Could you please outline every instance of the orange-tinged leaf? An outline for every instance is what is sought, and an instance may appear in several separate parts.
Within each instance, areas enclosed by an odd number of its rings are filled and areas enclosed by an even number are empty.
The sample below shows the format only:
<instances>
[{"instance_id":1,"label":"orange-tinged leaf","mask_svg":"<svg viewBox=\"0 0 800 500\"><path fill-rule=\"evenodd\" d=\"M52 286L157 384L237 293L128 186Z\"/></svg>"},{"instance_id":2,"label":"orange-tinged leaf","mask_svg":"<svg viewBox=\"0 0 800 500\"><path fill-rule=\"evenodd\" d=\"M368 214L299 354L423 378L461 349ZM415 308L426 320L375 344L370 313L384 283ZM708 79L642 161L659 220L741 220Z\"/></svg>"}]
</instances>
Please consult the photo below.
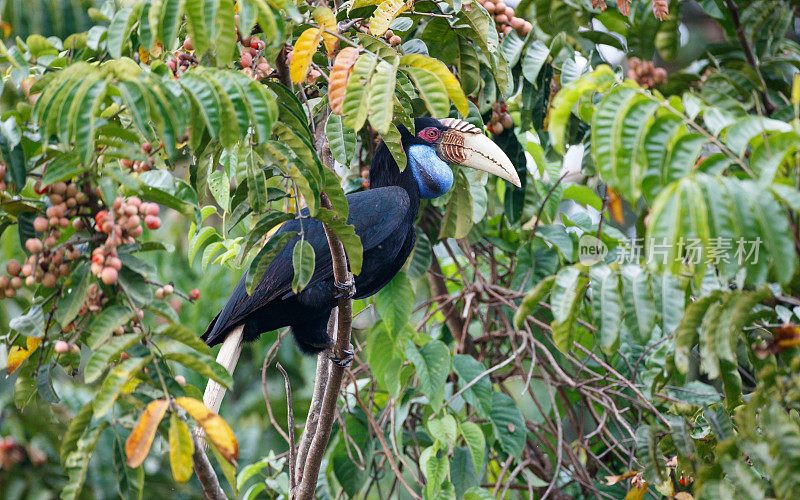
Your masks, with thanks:
<instances>
[{"instance_id":1,"label":"orange-tinged leaf","mask_svg":"<svg viewBox=\"0 0 800 500\"><path fill-rule=\"evenodd\" d=\"M385 0L378 5L370 20L369 25L370 32L373 36L380 37L387 31L390 25L398 15L410 8L413 4L414 0Z\"/></svg>"},{"instance_id":2,"label":"orange-tinged leaf","mask_svg":"<svg viewBox=\"0 0 800 500\"><path fill-rule=\"evenodd\" d=\"M632 0L617 0L618 9L619 11L623 16L628 17L630 12L630 1Z\"/></svg>"},{"instance_id":3,"label":"orange-tinged leaf","mask_svg":"<svg viewBox=\"0 0 800 500\"><path fill-rule=\"evenodd\" d=\"M163 417L170 403L165 399L159 399L150 402L140 416L130 435L126 441L125 448L127 459L127 465L133 469L140 466L148 454L154 438L157 428Z\"/></svg>"},{"instance_id":4,"label":"orange-tinged leaf","mask_svg":"<svg viewBox=\"0 0 800 500\"><path fill-rule=\"evenodd\" d=\"M322 31L322 35L323 41L329 58L331 58L338 47L339 43L339 40L333 33L338 33L336 18L332 10L326 6L318 6L311 13ZM332 33L326 33L325 30L326 30Z\"/></svg>"},{"instance_id":5,"label":"orange-tinged leaf","mask_svg":"<svg viewBox=\"0 0 800 500\"><path fill-rule=\"evenodd\" d=\"M169 441L169 454L171 469L175 480L179 482L185 482L191 477L193 464L192 460L192 456L194 452L194 444L186 424L173 412L170 418Z\"/></svg>"},{"instance_id":6,"label":"orange-tinged leaf","mask_svg":"<svg viewBox=\"0 0 800 500\"><path fill-rule=\"evenodd\" d=\"M613 219L620 225L624 225L625 221L623 211L622 200L620 196L609 186L607 186L607 200L608 208Z\"/></svg>"},{"instance_id":7,"label":"orange-tinged leaf","mask_svg":"<svg viewBox=\"0 0 800 500\"><path fill-rule=\"evenodd\" d=\"M652 4L654 16L661 21L665 21L669 13L669 0L653 0L653 4Z\"/></svg>"},{"instance_id":8,"label":"orange-tinged leaf","mask_svg":"<svg viewBox=\"0 0 800 500\"><path fill-rule=\"evenodd\" d=\"M290 74L291 78L294 83L299 83L304 81L308 73L313 56L316 52L322 36L322 30L317 28L309 28L301 34L294 46L293 57L290 67Z\"/></svg>"},{"instance_id":9,"label":"orange-tinged leaf","mask_svg":"<svg viewBox=\"0 0 800 500\"><path fill-rule=\"evenodd\" d=\"M8 355L8 359L6 369L8 375L9 375L16 371L27 358L38 348L42 341L42 337L28 337L26 341L26 348L19 346L12 346Z\"/></svg>"},{"instance_id":10,"label":"orange-tinged leaf","mask_svg":"<svg viewBox=\"0 0 800 500\"><path fill-rule=\"evenodd\" d=\"M353 47L346 47L340 51L335 60L329 76L328 91L328 97L332 112L341 115L348 80L359 54L360 49Z\"/></svg>"},{"instance_id":11,"label":"orange-tinged leaf","mask_svg":"<svg viewBox=\"0 0 800 500\"><path fill-rule=\"evenodd\" d=\"M187 397L183 397L176 400L177 404L181 406L204 430L208 439L214 444L226 460L230 462L238 458L239 448L235 437L231 429L225 421L218 415L207 408L201 401Z\"/></svg>"},{"instance_id":12,"label":"orange-tinged leaf","mask_svg":"<svg viewBox=\"0 0 800 500\"><path fill-rule=\"evenodd\" d=\"M139 54L140 60L143 64L147 64L149 61L150 55L148 51L142 46L139 46L138 50Z\"/></svg>"},{"instance_id":13,"label":"orange-tinged leaf","mask_svg":"<svg viewBox=\"0 0 800 500\"><path fill-rule=\"evenodd\" d=\"M637 475L637 471L628 471L624 473L619 475L611 475L605 477L606 485L614 485L624 480Z\"/></svg>"}]
</instances>

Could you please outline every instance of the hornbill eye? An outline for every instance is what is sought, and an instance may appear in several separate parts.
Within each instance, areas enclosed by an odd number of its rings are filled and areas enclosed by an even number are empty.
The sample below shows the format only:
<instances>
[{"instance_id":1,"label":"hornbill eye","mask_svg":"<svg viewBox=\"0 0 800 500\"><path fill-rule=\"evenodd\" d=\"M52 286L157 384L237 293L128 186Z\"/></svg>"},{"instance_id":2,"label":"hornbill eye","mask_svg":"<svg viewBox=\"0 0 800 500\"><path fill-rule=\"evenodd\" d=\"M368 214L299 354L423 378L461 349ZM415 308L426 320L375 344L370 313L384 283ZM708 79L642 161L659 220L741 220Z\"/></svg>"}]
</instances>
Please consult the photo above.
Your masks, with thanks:
<instances>
[{"instance_id":1,"label":"hornbill eye","mask_svg":"<svg viewBox=\"0 0 800 500\"><path fill-rule=\"evenodd\" d=\"M428 142L434 142L439 139L440 134L440 130L435 127L428 127L418 132L418 136Z\"/></svg>"}]
</instances>

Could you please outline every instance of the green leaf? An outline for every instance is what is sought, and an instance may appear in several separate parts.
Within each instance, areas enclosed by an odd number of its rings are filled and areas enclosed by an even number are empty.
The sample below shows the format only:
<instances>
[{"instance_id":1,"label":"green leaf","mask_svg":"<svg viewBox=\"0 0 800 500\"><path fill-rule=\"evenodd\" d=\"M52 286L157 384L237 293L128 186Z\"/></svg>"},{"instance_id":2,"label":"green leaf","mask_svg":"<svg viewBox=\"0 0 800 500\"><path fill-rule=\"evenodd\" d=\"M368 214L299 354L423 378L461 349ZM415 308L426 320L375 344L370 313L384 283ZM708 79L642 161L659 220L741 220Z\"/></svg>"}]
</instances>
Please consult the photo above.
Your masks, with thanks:
<instances>
[{"instance_id":1,"label":"green leaf","mask_svg":"<svg viewBox=\"0 0 800 500\"><path fill-rule=\"evenodd\" d=\"M285 232L276 235L270 238L254 259L249 268L246 281L247 293L252 295L261 278L277 254L291 239L298 234L295 232Z\"/></svg>"},{"instance_id":2,"label":"green leaf","mask_svg":"<svg viewBox=\"0 0 800 500\"><path fill-rule=\"evenodd\" d=\"M104 309L96 316L91 320L87 328L89 335L87 342L88 346L94 350L98 349L112 334L115 329L129 321L133 317L133 313L129 308L121 306L112 306Z\"/></svg>"},{"instance_id":3,"label":"green leaf","mask_svg":"<svg viewBox=\"0 0 800 500\"><path fill-rule=\"evenodd\" d=\"M233 0L219 0L218 9L215 21L216 35L215 44L216 60L219 65L226 66L230 64L233 60L237 41L236 36L236 28L234 20L234 4Z\"/></svg>"},{"instance_id":4,"label":"green leaf","mask_svg":"<svg viewBox=\"0 0 800 500\"><path fill-rule=\"evenodd\" d=\"M233 380L229 373L219 364L209 356L205 355L202 356L198 355L179 352L167 352L163 354L163 359L175 361L205 377L214 380L230 390L233 388Z\"/></svg>"},{"instance_id":5,"label":"green leaf","mask_svg":"<svg viewBox=\"0 0 800 500\"><path fill-rule=\"evenodd\" d=\"M623 291L622 295L625 314L625 322L634 339L641 345L646 345L650 338L656 319L656 306L648 274L637 265L627 265L622 267L621 272Z\"/></svg>"},{"instance_id":6,"label":"green leaf","mask_svg":"<svg viewBox=\"0 0 800 500\"><path fill-rule=\"evenodd\" d=\"M127 334L112 338L94 351L90 357L84 369L84 379L86 383L91 383L98 379L103 372L110 364L113 359L119 356L122 352L131 347L143 338L143 334Z\"/></svg>"},{"instance_id":7,"label":"green leaf","mask_svg":"<svg viewBox=\"0 0 800 500\"><path fill-rule=\"evenodd\" d=\"M620 295L620 280L618 274L605 265L595 265L590 270L592 297L593 316L598 329L599 345L607 355L613 354L619 346L619 334L622 324L622 299Z\"/></svg>"},{"instance_id":8,"label":"green leaf","mask_svg":"<svg viewBox=\"0 0 800 500\"><path fill-rule=\"evenodd\" d=\"M502 450L512 456L519 458L523 451L527 433L524 418L513 399L507 395L501 392L493 392L492 397L492 411L489 417L495 436L499 443Z\"/></svg>"},{"instance_id":9,"label":"green leaf","mask_svg":"<svg viewBox=\"0 0 800 500\"><path fill-rule=\"evenodd\" d=\"M376 131L381 134L386 133L390 127L392 118L394 101L393 100L396 81L397 64L397 58L393 64L384 60L379 61L375 69L371 79L368 101L368 114L369 122Z\"/></svg>"},{"instance_id":10,"label":"green leaf","mask_svg":"<svg viewBox=\"0 0 800 500\"><path fill-rule=\"evenodd\" d=\"M581 302L587 280L581 275L581 271L576 267L565 267L556 276L550 296L553 318L553 340L556 346L563 352L569 352L572 346L573 338L573 327L577 310Z\"/></svg>"},{"instance_id":11,"label":"green leaf","mask_svg":"<svg viewBox=\"0 0 800 500\"><path fill-rule=\"evenodd\" d=\"M376 294L376 308L391 334L394 335L406 326L410 318L414 304L415 299L413 287L405 274L401 272L395 275L389 283Z\"/></svg>"},{"instance_id":12,"label":"green leaf","mask_svg":"<svg viewBox=\"0 0 800 500\"><path fill-rule=\"evenodd\" d=\"M9 322L9 328L18 332L27 337L40 337L44 336L45 321L41 304L33 304L25 314L12 318Z\"/></svg>"},{"instance_id":13,"label":"green leaf","mask_svg":"<svg viewBox=\"0 0 800 500\"><path fill-rule=\"evenodd\" d=\"M562 88L556 95L552 102L549 123L549 130L552 143L557 152L563 154L565 150L564 138L570 116L577 103L597 91L602 91L615 81L615 73L607 66L601 65L593 72L585 75Z\"/></svg>"},{"instance_id":14,"label":"green leaf","mask_svg":"<svg viewBox=\"0 0 800 500\"><path fill-rule=\"evenodd\" d=\"M131 30L140 12L140 8L123 7L113 17L108 27L106 43L106 47L111 57L118 60L122 55L122 51L123 45L129 41Z\"/></svg>"},{"instance_id":15,"label":"green leaf","mask_svg":"<svg viewBox=\"0 0 800 500\"><path fill-rule=\"evenodd\" d=\"M160 32L161 40L165 50L174 50L177 45L177 38L178 28L182 18L182 14L184 10L184 0L164 0L160 16L161 20Z\"/></svg>"},{"instance_id":16,"label":"green leaf","mask_svg":"<svg viewBox=\"0 0 800 500\"><path fill-rule=\"evenodd\" d=\"M432 116L436 118L444 118L448 116L450 107L447 91L445 84L435 73L427 69L417 67L403 66L401 69L406 72L413 81Z\"/></svg>"},{"instance_id":17,"label":"green leaf","mask_svg":"<svg viewBox=\"0 0 800 500\"><path fill-rule=\"evenodd\" d=\"M535 40L527 49L522 64L522 75L532 84L537 86L537 80L542 67L546 61L550 54L550 49L540 40Z\"/></svg>"},{"instance_id":18,"label":"green leaf","mask_svg":"<svg viewBox=\"0 0 800 500\"><path fill-rule=\"evenodd\" d=\"M410 340L406 344L406 357L414 363L419 381L419 391L426 396L434 409L438 409L443 402L445 383L450 367L450 353L446 345L438 340L432 340L418 350Z\"/></svg>"},{"instance_id":19,"label":"green leaf","mask_svg":"<svg viewBox=\"0 0 800 500\"><path fill-rule=\"evenodd\" d=\"M348 81L344 101L342 106L343 124L350 129L357 131L361 129L367 116L368 108L368 101L372 76L373 71L377 63L375 56L367 53L362 53L357 60L353 68Z\"/></svg>"},{"instance_id":20,"label":"green leaf","mask_svg":"<svg viewBox=\"0 0 800 500\"><path fill-rule=\"evenodd\" d=\"M467 402L478 410L478 413L485 416L490 414L492 407L492 385L489 377L483 374L487 369L481 362L468 355L458 354L453 356L453 369L459 379L459 387L462 388L471 383L477 378L482 375L484 375L462 394Z\"/></svg>"},{"instance_id":21,"label":"green leaf","mask_svg":"<svg viewBox=\"0 0 800 500\"><path fill-rule=\"evenodd\" d=\"M108 427L108 422L102 422L98 426L81 429L83 432L77 443L75 450L68 454L64 463L64 467L69 479L61 491L61 499L66 500L74 500L79 497L93 452L101 433Z\"/></svg>"},{"instance_id":22,"label":"green leaf","mask_svg":"<svg viewBox=\"0 0 800 500\"><path fill-rule=\"evenodd\" d=\"M330 147L332 153L336 161L345 166L349 166L355 154L356 146L356 135L354 131L344 126L342 116L332 113L328 118L326 125L326 134Z\"/></svg>"},{"instance_id":23,"label":"green leaf","mask_svg":"<svg viewBox=\"0 0 800 500\"><path fill-rule=\"evenodd\" d=\"M61 298L57 301L56 318L62 326L68 324L74 320L83 305L90 281L89 266L85 264L76 266L71 274L68 283L65 287L65 292Z\"/></svg>"},{"instance_id":24,"label":"green leaf","mask_svg":"<svg viewBox=\"0 0 800 500\"><path fill-rule=\"evenodd\" d=\"M292 214L277 212L272 212L259 219L249 232L246 238L242 244L242 249L239 255L238 264L242 265L250 249L255 245L270 231L277 226L293 218Z\"/></svg>"},{"instance_id":25,"label":"green leaf","mask_svg":"<svg viewBox=\"0 0 800 500\"><path fill-rule=\"evenodd\" d=\"M340 240L344 246L351 272L357 276L361 271L363 260L363 248L360 238L356 235L354 226L345 223L343 218L337 216L336 212L321 207L318 211L315 217L329 227L336 235Z\"/></svg>"},{"instance_id":26,"label":"green leaf","mask_svg":"<svg viewBox=\"0 0 800 500\"><path fill-rule=\"evenodd\" d=\"M292 289L295 293L299 293L307 286L311 279L314 272L315 264L315 257L314 248L305 239L301 239L296 242L294 247L292 260L294 273L292 284Z\"/></svg>"},{"instance_id":27,"label":"green leaf","mask_svg":"<svg viewBox=\"0 0 800 500\"><path fill-rule=\"evenodd\" d=\"M94 417L99 418L105 415L112 407L124 385L134 376L138 374L144 366L152 360L152 355L145 357L132 357L123 361L114 368L111 371L105 378L101 387L94 399Z\"/></svg>"},{"instance_id":28,"label":"green leaf","mask_svg":"<svg viewBox=\"0 0 800 500\"><path fill-rule=\"evenodd\" d=\"M82 435L89 425L92 419L93 409L92 401L89 401L81 407L81 408L69 422L67 430L62 439L59 451L62 465L66 470L66 459L77 448L78 442Z\"/></svg>"},{"instance_id":29,"label":"green leaf","mask_svg":"<svg viewBox=\"0 0 800 500\"><path fill-rule=\"evenodd\" d=\"M229 210L230 202L230 182L227 175L224 170L215 170L210 172L207 180L209 188L219 206L226 212Z\"/></svg>"},{"instance_id":30,"label":"green leaf","mask_svg":"<svg viewBox=\"0 0 800 500\"><path fill-rule=\"evenodd\" d=\"M704 317L710 306L716 302L721 293L718 289L709 294L698 299L686 308L686 312L680 325L676 333L676 338L674 358L675 364L678 369L681 373L685 373L688 369L691 349L698 341L698 329Z\"/></svg>"},{"instance_id":31,"label":"green leaf","mask_svg":"<svg viewBox=\"0 0 800 500\"><path fill-rule=\"evenodd\" d=\"M466 443L469 448L475 473L476 475L480 475L486 452L485 438L479 426L473 422L468 421L460 423L459 428L460 432Z\"/></svg>"},{"instance_id":32,"label":"green leaf","mask_svg":"<svg viewBox=\"0 0 800 500\"><path fill-rule=\"evenodd\" d=\"M516 328L521 328L526 318L531 314L550 291L555 281L555 276L549 276L541 281L533 288L526 293L520 305L519 309L515 312L513 320Z\"/></svg>"},{"instance_id":33,"label":"green leaf","mask_svg":"<svg viewBox=\"0 0 800 500\"><path fill-rule=\"evenodd\" d=\"M462 170L458 170L454 185L450 192L450 198L447 205L447 209L441 223L439 235L439 239L444 239L450 237L458 239L466 237L473 225L472 220L473 203L469 181Z\"/></svg>"},{"instance_id":34,"label":"green leaf","mask_svg":"<svg viewBox=\"0 0 800 500\"><path fill-rule=\"evenodd\" d=\"M194 49L200 57L208 50L210 43L210 37L206 25L204 17L203 0L185 0L185 7L184 11L187 18L187 29Z\"/></svg>"}]
</instances>

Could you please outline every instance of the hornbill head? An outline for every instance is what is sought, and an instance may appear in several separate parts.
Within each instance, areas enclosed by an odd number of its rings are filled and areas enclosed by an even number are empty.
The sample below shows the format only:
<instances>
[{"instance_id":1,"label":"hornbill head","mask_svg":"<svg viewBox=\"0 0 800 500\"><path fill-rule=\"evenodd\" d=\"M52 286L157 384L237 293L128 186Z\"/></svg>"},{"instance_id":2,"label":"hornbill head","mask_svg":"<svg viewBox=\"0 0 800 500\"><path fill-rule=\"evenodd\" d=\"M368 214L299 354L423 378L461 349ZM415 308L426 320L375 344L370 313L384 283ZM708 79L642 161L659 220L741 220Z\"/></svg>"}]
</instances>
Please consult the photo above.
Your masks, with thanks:
<instances>
[{"instance_id":1,"label":"hornbill head","mask_svg":"<svg viewBox=\"0 0 800 500\"><path fill-rule=\"evenodd\" d=\"M444 194L452 187L454 179L452 171L447 164L454 164L487 172L506 180L518 187L521 187L520 179L511 161L498 145L482 133L480 129L460 119L448 118L441 120L433 118L416 118L415 123L416 134L412 135L405 127L401 127L402 142L408 157L408 165L419 186L421 198L435 198Z\"/></svg>"}]
</instances>

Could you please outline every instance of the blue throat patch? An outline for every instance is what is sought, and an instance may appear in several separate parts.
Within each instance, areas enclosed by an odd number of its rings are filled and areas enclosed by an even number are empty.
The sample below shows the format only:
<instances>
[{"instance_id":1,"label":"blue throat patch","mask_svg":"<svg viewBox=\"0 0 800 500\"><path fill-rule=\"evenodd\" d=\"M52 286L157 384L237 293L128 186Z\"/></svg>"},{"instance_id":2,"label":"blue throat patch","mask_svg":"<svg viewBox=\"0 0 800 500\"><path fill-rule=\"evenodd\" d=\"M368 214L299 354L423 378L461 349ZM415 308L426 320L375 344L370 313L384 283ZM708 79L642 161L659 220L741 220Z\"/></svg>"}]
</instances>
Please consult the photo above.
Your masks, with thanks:
<instances>
[{"instance_id":1,"label":"blue throat patch","mask_svg":"<svg viewBox=\"0 0 800 500\"><path fill-rule=\"evenodd\" d=\"M418 184L421 198L426 199L436 198L443 195L449 191L453 185L454 179L453 172L447 164L439 158L435 151L434 147L425 145L416 144L409 147L408 154L409 161L408 163L414 177Z\"/></svg>"}]
</instances>

